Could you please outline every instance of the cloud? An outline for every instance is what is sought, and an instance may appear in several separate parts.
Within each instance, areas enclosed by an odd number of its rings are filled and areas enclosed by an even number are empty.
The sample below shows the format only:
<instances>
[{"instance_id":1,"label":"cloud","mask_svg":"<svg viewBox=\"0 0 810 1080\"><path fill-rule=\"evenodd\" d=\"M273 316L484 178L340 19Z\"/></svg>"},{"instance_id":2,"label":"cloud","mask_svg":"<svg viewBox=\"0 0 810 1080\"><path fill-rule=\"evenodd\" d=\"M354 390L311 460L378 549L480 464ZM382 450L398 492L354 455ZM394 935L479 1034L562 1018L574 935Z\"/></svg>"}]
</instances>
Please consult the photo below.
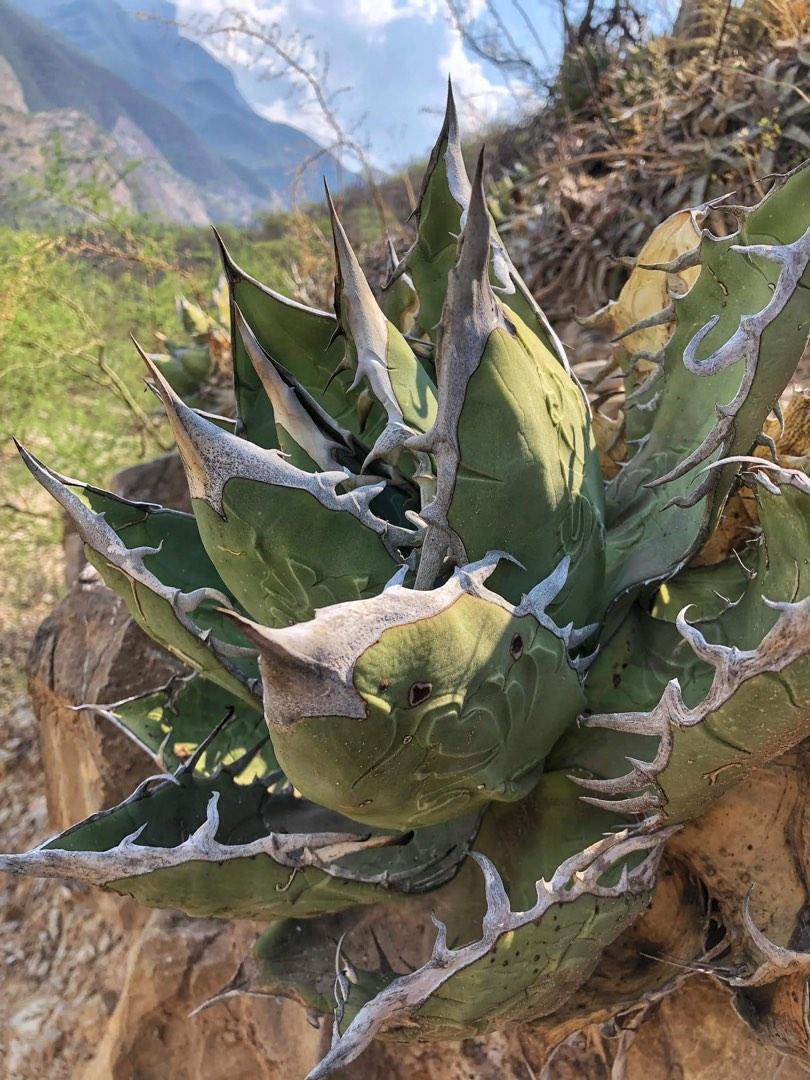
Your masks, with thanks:
<instances>
[{"instance_id":1,"label":"cloud","mask_svg":"<svg viewBox=\"0 0 810 1080\"><path fill-rule=\"evenodd\" d=\"M447 73L454 77L462 119L468 131L502 115L514 102L496 72L488 73L483 62L466 54L462 40L449 20L446 0L231 0L265 24L277 23L285 33L297 32L309 38L312 51L330 55L329 86L351 88L335 102L342 124L368 143L372 160L383 168L393 168L425 154L435 138L443 109ZM250 67L250 45L233 43L226 50L222 42L205 44L233 69L239 87L257 111L272 120L293 125L322 142L331 140L331 133L317 109L295 87L291 78L262 79L260 67ZM181 17L216 17L224 9L220 0L178 0Z\"/></svg>"},{"instance_id":2,"label":"cloud","mask_svg":"<svg viewBox=\"0 0 810 1080\"><path fill-rule=\"evenodd\" d=\"M453 28L448 49L438 60L438 73L444 77L449 74L452 78L462 126L482 127L501 117L509 107L514 108L515 101L512 93L504 83L495 81L486 73L482 61L470 58L465 50L460 34Z\"/></svg>"}]
</instances>

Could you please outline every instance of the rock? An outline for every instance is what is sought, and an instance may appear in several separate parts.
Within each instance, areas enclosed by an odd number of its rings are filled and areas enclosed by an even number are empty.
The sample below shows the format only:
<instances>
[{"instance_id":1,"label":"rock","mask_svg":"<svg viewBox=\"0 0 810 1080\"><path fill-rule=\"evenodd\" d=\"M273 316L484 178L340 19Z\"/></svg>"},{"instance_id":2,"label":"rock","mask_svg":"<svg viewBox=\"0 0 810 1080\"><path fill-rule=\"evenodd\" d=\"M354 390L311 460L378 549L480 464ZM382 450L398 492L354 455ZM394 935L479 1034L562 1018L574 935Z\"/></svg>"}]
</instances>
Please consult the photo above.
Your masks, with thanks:
<instances>
[{"instance_id":1,"label":"rock","mask_svg":"<svg viewBox=\"0 0 810 1080\"><path fill-rule=\"evenodd\" d=\"M248 924L233 925L211 920L190 920L173 912L154 911L129 948L121 996L103 1032L96 1055L76 1080L129 1080L138 1077L172 1080L228 1080L237 1076L276 1080L305 1076L323 1053L326 1032L311 1028L303 1011L292 1003L265 999L249 999L212 1008L189 1020L192 1009L218 991L248 948L256 930Z\"/></svg>"},{"instance_id":2,"label":"rock","mask_svg":"<svg viewBox=\"0 0 810 1080\"><path fill-rule=\"evenodd\" d=\"M147 637L131 619L123 602L102 584L94 574L83 572L69 594L38 629L28 658L29 688L38 721L49 815L54 828L63 829L86 815L119 802L145 777L156 771L154 762L111 723L87 711L74 711L74 706L84 703L104 703L118 701L148 686L159 686L181 669L181 665Z\"/></svg>"}]
</instances>

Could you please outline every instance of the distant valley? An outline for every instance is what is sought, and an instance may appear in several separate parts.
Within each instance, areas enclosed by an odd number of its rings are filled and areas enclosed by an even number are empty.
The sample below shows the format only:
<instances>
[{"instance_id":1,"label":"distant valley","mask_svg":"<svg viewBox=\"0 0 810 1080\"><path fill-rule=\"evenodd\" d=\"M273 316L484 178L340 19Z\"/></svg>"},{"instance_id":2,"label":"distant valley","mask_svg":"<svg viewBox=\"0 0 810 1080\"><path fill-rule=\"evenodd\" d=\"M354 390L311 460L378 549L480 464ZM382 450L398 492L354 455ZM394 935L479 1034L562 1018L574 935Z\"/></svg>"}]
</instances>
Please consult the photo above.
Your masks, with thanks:
<instances>
[{"instance_id":1,"label":"distant valley","mask_svg":"<svg viewBox=\"0 0 810 1080\"><path fill-rule=\"evenodd\" d=\"M175 5L161 0L30 0L19 6L0 0L0 217L10 222L24 213L31 180L52 165L54 153L75 184L90 178L108 185L118 206L184 225L212 221L245 223L262 211L288 208L294 192L299 199L320 199L322 175L337 189L354 178L308 136L290 125L268 121L256 113L240 93L230 72L201 46L186 39L171 24ZM145 10L154 18L138 18L134 12Z\"/></svg>"}]
</instances>

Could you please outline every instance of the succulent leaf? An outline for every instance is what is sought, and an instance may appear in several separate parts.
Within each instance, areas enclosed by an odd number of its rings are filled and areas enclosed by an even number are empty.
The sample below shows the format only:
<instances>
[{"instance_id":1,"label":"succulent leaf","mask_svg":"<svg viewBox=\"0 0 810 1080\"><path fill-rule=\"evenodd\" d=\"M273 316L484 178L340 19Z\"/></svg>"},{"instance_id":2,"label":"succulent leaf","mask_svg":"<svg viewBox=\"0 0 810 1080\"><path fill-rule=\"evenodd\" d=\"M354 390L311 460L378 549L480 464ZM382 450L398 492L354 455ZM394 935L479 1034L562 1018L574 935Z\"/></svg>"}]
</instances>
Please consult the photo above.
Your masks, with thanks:
<instances>
[{"instance_id":1,"label":"succulent leaf","mask_svg":"<svg viewBox=\"0 0 810 1080\"><path fill-rule=\"evenodd\" d=\"M476 817L402 837L374 833L287 792L272 792L262 783L238 784L227 767L207 780L187 771L146 780L123 804L93 816L26 854L0 856L0 869L13 873L84 881L131 896L148 905L177 908L191 915L267 919L295 912L297 917L310 917L357 904L373 903L391 894L423 891L453 876L478 826Z\"/></svg>"},{"instance_id":2,"label":"succulent leaf","mask_svg":"<svg viewBox=\"0 0 810 1080\"><path fill-rule=\"evenodd\" d=\"M399 451L410 435L427 430L435 420L437 401L435 384L399 330L387 320L375 298L349 242L327 189L336 258L335 309L340 332L346 339L349 354L347 360L354 373L352 388L358 388L364 380L386 414L386 422L367 459L368 463L379 458L396 461Z\"/></svg>"},{"instance_id":3,"label":"succulent leaf","mask_svg":"<svg viewBox=\"0 0 810 1080\"><path fill-rule=\"evenodd\" d=\"M657 835L605 833L606 818L578 805L572 785L562 777L546 776L531 797L515 807L493 807L472 855L484 877L485 897L475 885L472 868L438 896L440 915L434 918L437 934L430 958L412 973L390 978L385 988L366 1001L361 997L369 982L361 977L348 984L338 1011L345 1023L335 1024L331 1050L309 1076L318 1079L353 1061L376 1035L389 1028L395 1037L448 1038L516 1020L529 1020L555 1010L592 971L602 948L646 905L667 830ZM520 835L522 842L513 849L504 845L504 837ZM473 924L481 926L481 938L469 940ZM523 818L523 828L516 828L516 816Z\"/></svg>"},{"instance_id":4,"label":"succulent leaf","mask_svg":"<svg viewBox=\"0 0 810 1080\"><path fill-rule=\"evenodd\" d=\"M241 700L255 708L262 708L256 690L255 654L233 631L218 609L230 606L231 600L201 547L193 517L146 504L129 503L112 495L60 477L20 446L22 459L39 483L58 501L74 521L89 560L109 587L123 598L134 620L168 651ZM71 491L69 484L83 489L100 511L96 512ZM177 549L163 544L164 538L179 544ZM186 558L178 559L178 552L185 552ZM107 521L108 514L116 526Z\"/></svg>"},{"instance_id":5,"label":"succulent leaf","mask_svg":"<svg viewBox=\"0 0 810 1080\"><path fill-rule=\"evenodd\" d=\"M700 244L701 273L689 292L673 301L675 329L665 349L660 380L655 387L656 413L645 442L607 488L607 600L645 583L669 577L687 562L716 520L736 471L736 465L700 472L706 463L748 452L773 405L793 373L810 333L810 306L806 301L810 239L805 209L810 188L810 168L802 167L778 181L758 206L745 211L737 234L719 239L705 231Z\"/></svg>"},{"instance_id":6,"label":"succulent leaf","mask_svg":"<svg viewBox=\"0 0 810 1080\"><path fill-rule=\"evenodd\" d=\"M220 236L216 234L229 287L231 318L231 327L237 326L237 307L265 353L292 373L297 380L340 425L359 435L364 426L358 410L359 393L348 388L342 381L333 377L343 361L343 346L336 338L337 323L334 315L311 308L285 297L259 282L235 263ZM259 446L270 449L278 446L272 409L265 390L240 337L233 333L234 387L239 425L237 433ZM370 429L382 414L376 406L364 425Z\"/></svg>"},{"instance_id":7,"label":"succulent leaf","mask_svg":"<svg viewBox=\"0 0 810 1080\"><path fill-rule=\"evenodd\" d=\"M513 265L495 229L483 188L483 153L472 186L466 176L451 90L445 120L421 189L415 243L393 270L379 306L329 199L336 255L335 317L287 300L240 271L223 247L233 342L236 421L201 413L184 403L170 384L198 379L214 355L198 351L209 317L185 302L179 309L196 343L147 366L172 425L189 485L193 516L127 500L59 476L21 450L30 471L73 517L92 563L148 633L197 671L119 703L84 705L127 732L163 769L123 802L22 855L0 855L0 871L84 881L193 914L285 920L264 937L255 956L223 993L282 993L322 1010L336 997L332 1046L313 1078L352 1062L378 1033L397 1039L459 1038L554 1012L589 978L605 949L648 902L663 842L754 768L810 736L810 485L799 409L778 444L763 425L794 369L810 331L809 164L780 179L756 208L730 207L740 226L732 237L701 231L712 205L673 215L652 233L620 297L590 321L611 330L625 381L624 417L598 417L615 447L607 504L586 403L560 344ZM355 940L380 926L378 900L433 890L437 939L403 975L380 950L358 963ZM743 925L765 960L737 986L807 969L807 957L771 943L746 912ZM725 530L723 503L736 482L756 491L757 505L735 497L739 517L762 524L758 542ZM712 529L700 563L739 547L723 564L687 565ZM756 445L768 446L773 460L748 456Z\"/></svg>"},{"instance_id":8,"label":"succulent leaf","mask_svg":"<svg viewBox=\"0 0 810 1080\"><path fill-rule=\"evenodd\" d=\"M157 370L150 367L173 427L189 484L192 504L206 551L232 593L251 615L275 625L296 621L321 605L377 593L396 568L399 546L411 543L415 532L378 518L370 503L385 490L385 480L339 493L339 487L352 477L345 469L314 473L299 470L276 450L266 450L216 427L183 404ZM301 537L307 536L307 546L302 550Z\"/></svg>"},{"instance_id":9,"label":"succulent leaf","mask_svg":"<svg viewBox=\"0 0 810 1080\"><path fill-rule=\"evenodd\" d=\"M131 737L155 762L163 770L174 770L193 761L195 771L202 776L212 775L224 765L231 765L255 749L254 754L235 778L238 783L247 783L278 768L261 713L198 675L174 678L164 685L117 702L75 706L104 718Z\"/></svg>"},{"instance_id":10,"label":"succulent leaf","mask_svg":"<svg viewBox=\"0 0 810 1080\"><path fill-rule=\"evenodd\" d=\"M417 224L417 237L410 249L393 270L384 291L384 297L391 295L403 276L412 280L418 299L416 323L421 332L436 338L447 294L449 276L457 260L457 244L466 222L472 190L463 157L452 85L448 80L447 102L443 125L428 162L414 214ZM569 371L569 366L564 347L511 260L487 210L490 227L490 251L489 274L505 305L527 324L553 356Z\"/></svg>"},{"instance_id":11,"label":"succulent leaf","mask_svg":"<svg viewBox=\"0 0 810 1080\"><path fill-rule=\"evenodd\" d=\"M625 812L650 812L659 820L679 821L695 816L756 767L785 751L806 735L810 699L810 487L784 469L785 479L774 492L766 489L758 493L763 534L754 569L742 590L738 576L735 597L718 612L714 601L702 606L707 618L700 623L688 623L684 607L673 623L670 599L653 609L665 617L659 619L636 610L604 649L592 671L588 689L592 711L583 731L570 734L553 755L554 764L581 768L591 774L577 779L603 805ZM705 567L698 587L703 590L732 577L729 567ZM687 588L694 597L698 588L694 572L687 572ZM679 590L677 577L672 584L676 597Z\"/></svg>"},{"instance_id":12,"label":"succulent leaf","mask_svg":"<svg viewBox=\"0 0 810 1080\"><path fill-rule=\"evenodd\" d=\"M457 266L453 269L442 322L438 360L440 403L435 427L422 439L412 439L412 446L432 452L436 459L437 495L420 513L427 526L417 577L418 588L431 588L449 554L458 562L479 559L490 549L506 550L517 562L503 563L494 586L512 601L570 555L574 572L567 592L558 605L561 620L572 618L584 622L599 614L598 595L603 572L602 482L586 409L577 386L525 325L514 315L504 311L488 280L489 221L484 198L480 160Z\"/></svg>"},{"instance_id":13,"label":"succulent leaf","mask_svg":"<svg viewBox=\"0 0 810 1080\"><path fill-rule=\"evenodd\" d=\"M538 780L546 755L583 706L581 681L567 649L577 639L570 626L560 630L545 611L564 584L566 565L513 606L483 585L498 563L497 555L456 571L443 587L424 592L393 584L378 597L320 609L313 620L276 630L238 620L258 646L265 693L265 715L279 762L298 789L309 797L356 820L394 828L416 827L456 817L493 800L512 802L525 796Z\"/></svg>"}]
</instances>

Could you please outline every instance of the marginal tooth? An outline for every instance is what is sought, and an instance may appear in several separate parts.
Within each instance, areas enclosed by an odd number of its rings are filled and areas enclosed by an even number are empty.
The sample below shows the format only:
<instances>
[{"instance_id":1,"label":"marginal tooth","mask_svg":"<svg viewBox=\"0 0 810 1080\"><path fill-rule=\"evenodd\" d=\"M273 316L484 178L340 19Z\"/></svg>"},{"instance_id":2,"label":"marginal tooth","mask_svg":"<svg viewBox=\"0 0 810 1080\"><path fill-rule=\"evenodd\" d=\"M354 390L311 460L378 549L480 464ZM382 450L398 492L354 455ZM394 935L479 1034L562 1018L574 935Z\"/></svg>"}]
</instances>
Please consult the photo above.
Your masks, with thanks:
<instances>
[{"instance_id":1,"label":"marginal tooth","mask_svg":"<svg viewBox=\"0 0 810 1080\"><path fill-rule=\"evenodd\" d=\"M617 343L637 332L646 329L668 324L674 320L675 316L674 306L670 304L664 308L632 324L618 334L612 339L613 343Z\"/></svg>"},{"instance_id":2,"label":"marginal tooth","mask_svg":"<svg viewBox=\"0 0 810 1080\"><path fill-rule=\"evenodd\" d=\"M564 589L569 573L571 562L570 556L566 555L548 576L532 588L530 592L525 595L520 605L520 609L533 614L542 625L547 625L550 620L546 613L548 608L556 599Z\"/></svg>"},{"instance_id":3,"label":"marginal tooth","mask_svg":"<svg viewBox=\"0 0 810 1080\"><path fill-rule=\"evenodd\" d=\"M660 809L663 805L662 796L656 792L650 791L640 796L614 800L585 796L580 797L583 802L603 810L628 815L643 814L650 810Z\"/></svg>"},{"instance_id":4,"label":"marginal tooth","mask_svg":"<svg viewBox=\"0 0 810 1080\"><path fill-rule=\"evenodd\" d=\"M595 661L599 651L599 646L592 652L585 656L573 658L569 660L570 666L580 674L582 675L586 673Z\"/></svg>"},{"instance_id":5,"label":"marginal tooth","mask_svg":"<svg viewBox=\"0 0 810 1080\"><path fill-rule=\"evenodd\" d=\"M776 444L773 438L764 432L759 432L755 441L755 445L764 447L770 452L773 463L778 465L777 450Z\"/></svg>"},{"instance_id":6,"label":"marginal tooth","mask_svg":"<svg viewBox=\"0 0 810 1080\"><path fill-rule=\"evenodd\" d=\"M413 434L413 430L400 421L387 424L376 440L372 448L361 465L363 473L376 461L381 460L395 465L399 459L401 451L409 442Z\"/></svg>"},{"instance_id":7,"label":"marginal tooth","mask_svg":"<svg viewBox=\"0 0 810 1080\"><path fill-rule=\"evenodd\" d=\"M671 261L654 263L637 263L640 269L662 271L668 273L677 274L683 271L700 265L701 259L701 244L682 253Z\"/></svg>"},{"instance_id":8,"label":"marginal tooth","mask_svg":"<svg viewBox=\"0 0 810 1080\"><path fill-rule=\"evenodd\" d=\"M575 649L596 632L599 628L599 623L593 623L580 628L575 628L570 631L568 635L567 643L570 649Z\"/></svg>"},{"instance_id":9,"label":"marginal tooth","mask_svg":"<svg viewBox=\"0 0 810 1080\"><path fill-rule=\"evenodd\" d=\"M194 831L192 840L200 844L206 846L216 841L216 835L219 828L220 819L218 808L220 793L216 791L211 794L206 809L206 820Z\"/></svg>"}]
</instances>

